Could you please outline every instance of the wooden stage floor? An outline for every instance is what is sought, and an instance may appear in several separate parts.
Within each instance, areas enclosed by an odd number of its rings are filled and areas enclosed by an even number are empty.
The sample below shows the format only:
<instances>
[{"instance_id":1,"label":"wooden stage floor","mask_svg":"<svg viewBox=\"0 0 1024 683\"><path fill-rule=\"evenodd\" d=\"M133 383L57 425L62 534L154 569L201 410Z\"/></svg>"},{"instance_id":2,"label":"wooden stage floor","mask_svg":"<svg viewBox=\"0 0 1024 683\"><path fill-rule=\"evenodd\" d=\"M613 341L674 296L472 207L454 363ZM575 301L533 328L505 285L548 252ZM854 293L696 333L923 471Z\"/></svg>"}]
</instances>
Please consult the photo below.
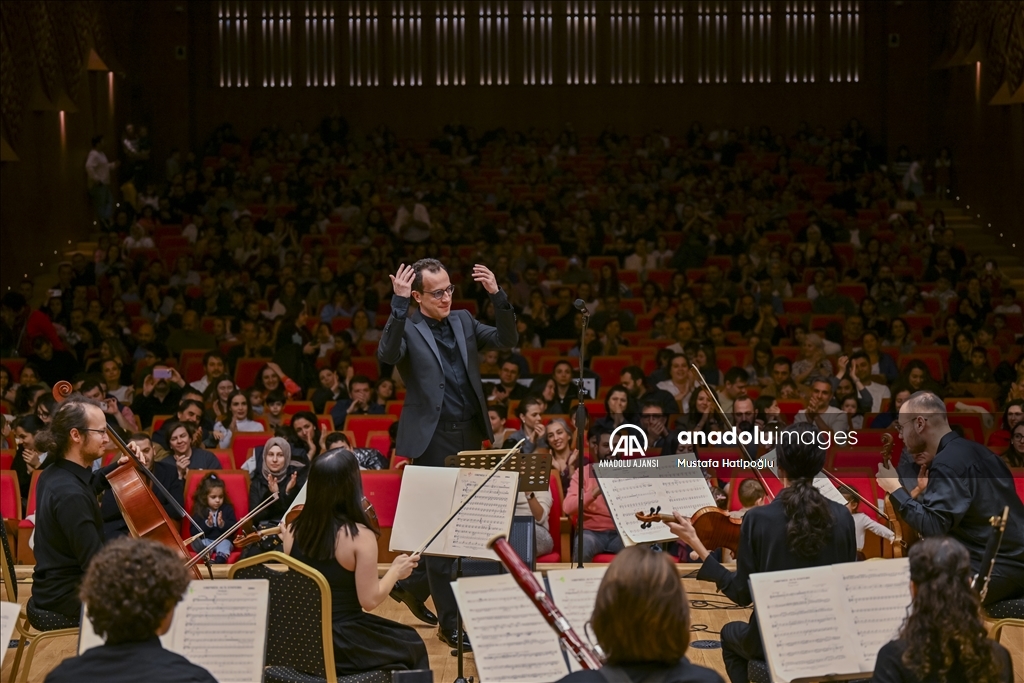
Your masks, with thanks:
<instances>
[{"instance_id":1,"label":"wooden stage floor","mask_svg":"<svg viewBox=\"0 0 1024 683\"><path fill-rule=\"evenodd\" d=\"M719 641L718 633L726 622L739 620L747 621L751 609L736 607L725 597L717 593L714 584L696 580L686 575L696 571L682 564L680 569L684 586L691 601L691 620L693 631L690 641ZM437 629L417 621L404 605L387 599L372 613L414 627L426 643L435 683L452 683L457 677L457 659L449 654L451 650L436 638ZM75 654L77 642L70 637L44 643L37 652L29 679L30 683L41 683L49 671L65 658ZM1015 683L1024 683L1024 629L1004 629L1002 642L1010 651L1014 663ZM692 646L687 654L691 662L717 670L725 679L725 670L720 649L702 649ZM31 567L17 566L19 602L24 604L31 592ZM14 653L12 648L0 671L0 681L9 682ZM473 655L469 653L465 658L465 675L478 681ZM227 568L219 565L215 570L215 578L227 578ZM537 569L565 569L570 565L542 565ZM386 571L387 565L380 565Z\"/></svg>"}]
</instances>

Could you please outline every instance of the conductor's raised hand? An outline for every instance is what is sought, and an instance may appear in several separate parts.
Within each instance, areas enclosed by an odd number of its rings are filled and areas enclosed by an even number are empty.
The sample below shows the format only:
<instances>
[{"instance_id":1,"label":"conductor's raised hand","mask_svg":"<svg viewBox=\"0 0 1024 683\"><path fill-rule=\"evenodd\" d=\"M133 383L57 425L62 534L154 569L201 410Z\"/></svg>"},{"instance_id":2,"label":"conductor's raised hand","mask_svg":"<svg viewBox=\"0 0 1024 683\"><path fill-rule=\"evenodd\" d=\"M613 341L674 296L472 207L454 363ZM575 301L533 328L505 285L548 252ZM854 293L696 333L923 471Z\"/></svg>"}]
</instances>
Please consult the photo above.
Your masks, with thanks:
<instances>
[{"instance_id":1,"label":"conductor's raised hand","mask_svg":"<svg viewBox=\"0 0 1024 683\"><path fill-rule=\"evenodd\" d=\"M494 294L498 292L498 286L495 275L485 266L477 263L473 268L473 279L480 284L488 294Z\"/></svg>"},{"instance_id":2,"label":"conductor's raised hand","mask_svg":"<svg viewBox=\"0 0 1024 683\"><path fill-rule=\"evenodd\" d=\"M416 274L414 269L410 266L401 263L395 275L389 275L392 283L394 294L401 297L411 297L412 285Z\"/></svg>"},{"instance_id":3,"label":"conductor's raised hand","mask_svg":"<svg viewBox=\"0 0 1024 683\"><path fill-rule=\"evenodd\" d=\"M393 561L391 567L395 570L398 580L406 579L410 576L412 572L418 565L419 559L419 555L411 555L403 554L396 557Z\"/></svg>"}]
</instances>

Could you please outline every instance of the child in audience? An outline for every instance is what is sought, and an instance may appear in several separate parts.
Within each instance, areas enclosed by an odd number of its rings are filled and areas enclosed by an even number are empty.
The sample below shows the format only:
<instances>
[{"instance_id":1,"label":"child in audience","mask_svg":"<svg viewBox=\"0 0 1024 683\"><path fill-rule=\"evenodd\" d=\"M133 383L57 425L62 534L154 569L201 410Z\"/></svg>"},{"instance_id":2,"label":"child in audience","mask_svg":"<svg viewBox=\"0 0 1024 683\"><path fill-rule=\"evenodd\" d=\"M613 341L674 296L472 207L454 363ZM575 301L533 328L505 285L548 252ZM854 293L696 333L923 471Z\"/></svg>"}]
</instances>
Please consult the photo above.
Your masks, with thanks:
<instances>
[{"instance_id":1,"label":"child in audience","mask_svg":"<svg viewBox=\"0 0 1024 683\"><path fill-rule=\"evenodd\" d=\"M884 538L890 542L894 540L894 534L892 530L876 522L865 514L857 511L859 507L859 500L852 491L844 488L841 492L847 503L847 507L850 511L854 519L856 536L856 541L858 553L862 553L865 542L865 531L870 530L878 536Z\"/></svg>"},{"instance_id":2,"label":"child in audience","mask_svg":"<svg viewBox=\"0 0 1024 683\"><path fill-rule=\"evenodd\" d=\"M739 484L738 496L741 506L740 510L730 511L729 516L735 518L742 518L750 509L764 504L766 495L765 491L761 483L755 479L746 479Z\"/></svg>"},{"instance_id":3,"label":"child in audience","mask_svg":"<svg viewBox=\"0 0 1024 683\"><path fill-rule=\"evenodd\" d=\"M227 501L224 481L215 473L211 472L202 479L194 495L192 510L192 516L206 537L193 542L193 550L200 552L211 544L229 528L235 524L237 520L233 506ZM226 563L233 547L230 538L219 542L209 556L213 563Z\"/></svg>"},{"instance_id":4,"label":"child in audience","mask_svg":"<svg viewBox=\"0 0 1024 683\"><path fill-rule=\"evenodd\" d=\"M491 424L494 435L492 443L499 447L504 444L507 437L514 431L505 427L508 411L508 406L503 403L496 403L488 406L488 418Z\"/></svg>"},{"instance_id":5,"label":"child in audience","mask_svg":"<svg viewBox=\"0 0 1024 683\"><path fill-rule=\"evenodd\" d=\"M254 387L248 390L245 394L249 402L251 412L254 416L258 416L262 417L264 413L264 393Z\"/></svg>"},{"instance_id":6,"label":"child in audience","mask_svg":"<svg viewBox=\"0 0 1024 683\"><path fill-rule=\"evenodd\" d=\"M972 349L971 356L971 364L962 371L958 379L959 382L966 383L993 383L995 380L991 369L988 364L986 349L980 346L976 346Z\"/></svg>"},{"instance_id":7,"label":"child in audience","mask_svg":"<svg viewBox=\"0 0 1024 683\"><path fill-rule=\"evenodd\" d=\"M277 389L268 393L264 402L264 409L263 416L267 421L269 430L273 431L280 427L283 423L283 411L285 403L285 394Z\"/></svg>"},{"instance_id":8,"label":"child in audience","mask_svg":"<svg viewBox=\"0 0 1024 683\"><path fill-rule=\"evenodd\" d=\"M856 395L848 395L842 401L840 408L847 416L850 430L854 430L863 428L863 421L864 419L858 399Z\"/></svg>"}]
</instances>

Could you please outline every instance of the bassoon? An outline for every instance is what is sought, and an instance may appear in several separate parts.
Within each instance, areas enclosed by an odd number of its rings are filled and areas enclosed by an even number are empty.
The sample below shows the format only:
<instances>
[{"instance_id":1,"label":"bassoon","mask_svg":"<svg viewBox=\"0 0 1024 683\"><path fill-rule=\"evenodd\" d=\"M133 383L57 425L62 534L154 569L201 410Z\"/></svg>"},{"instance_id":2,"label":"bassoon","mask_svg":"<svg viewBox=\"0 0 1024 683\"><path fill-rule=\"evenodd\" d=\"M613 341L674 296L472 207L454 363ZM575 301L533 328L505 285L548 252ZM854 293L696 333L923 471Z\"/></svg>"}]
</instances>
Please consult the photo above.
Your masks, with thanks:
<instances>
[{"instance_id":1,"label":"bassoon","mask_svg":"<svg viewBox=\"0 0 1024 683\"><path fill-rule=\"evenodd\" d=\"M488 540L487 547L492 549L520 587L534 603L544 618L556 633L563 648L569 652L584 669L595 670L602 668L603 664L600 657L590 645L583 641L547 594L527 565L523 562L503 535L498 535Z\"/></svg>"}]
</instances>

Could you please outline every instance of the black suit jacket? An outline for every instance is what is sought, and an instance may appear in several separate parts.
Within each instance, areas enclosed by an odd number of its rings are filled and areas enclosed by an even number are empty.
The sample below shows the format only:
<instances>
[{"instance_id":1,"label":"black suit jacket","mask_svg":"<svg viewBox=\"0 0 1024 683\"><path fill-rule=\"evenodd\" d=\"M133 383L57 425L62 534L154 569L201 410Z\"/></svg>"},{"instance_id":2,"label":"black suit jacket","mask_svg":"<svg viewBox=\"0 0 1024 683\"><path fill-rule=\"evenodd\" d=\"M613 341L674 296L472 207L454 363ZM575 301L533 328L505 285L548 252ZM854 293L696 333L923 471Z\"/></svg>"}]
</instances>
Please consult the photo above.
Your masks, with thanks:
<instances>
[{"instance_id":1,"label":"black suit jacket","mask_svg":"<svg viewBox=\"0 0 1024 683\"><path fill-rule=\"evenodd\" d=\"M827 543L814 558L804 558L794 553L788 546L786 528L788 519L780 499L776 498L771 504L750 509L743 517L735 572L730 571L721 565L714 555L707 556L696 578L715 582L718 588L737 605L746 606L752 602L749 580L750 574L822 566L856 561L855 524L848 508L832 501L827 501L835 521ZM745 644L750 652L763 652L755 607L751 616Z\"/></svg>"},{"instance_id":2,"label":"black suit jacket","mask_svg":"<svg viewBox=\"0 0 1024 683\"><path fill-rule=\"evenodd\" d=\"M392 313L384 327L378 348L378 359L383 363L396 366L406 386L406 396L398 429L396 448L400 455L415 459L424 453L438 425L444 394L444 377L440 355L432 331L417 309L402 316L395 311L408 301L397 296L392 298ZM453 310L448 317L467 372L468 379L479 405L478 417L480 430L493 440L493 436L487 416L487 406L480 379L478 351L488 348L509 349L517 345L518 337L515 314L503 290L491 296L495 311L497 328L479 322L466 310Z\"/></svg>"}]
</instances>

